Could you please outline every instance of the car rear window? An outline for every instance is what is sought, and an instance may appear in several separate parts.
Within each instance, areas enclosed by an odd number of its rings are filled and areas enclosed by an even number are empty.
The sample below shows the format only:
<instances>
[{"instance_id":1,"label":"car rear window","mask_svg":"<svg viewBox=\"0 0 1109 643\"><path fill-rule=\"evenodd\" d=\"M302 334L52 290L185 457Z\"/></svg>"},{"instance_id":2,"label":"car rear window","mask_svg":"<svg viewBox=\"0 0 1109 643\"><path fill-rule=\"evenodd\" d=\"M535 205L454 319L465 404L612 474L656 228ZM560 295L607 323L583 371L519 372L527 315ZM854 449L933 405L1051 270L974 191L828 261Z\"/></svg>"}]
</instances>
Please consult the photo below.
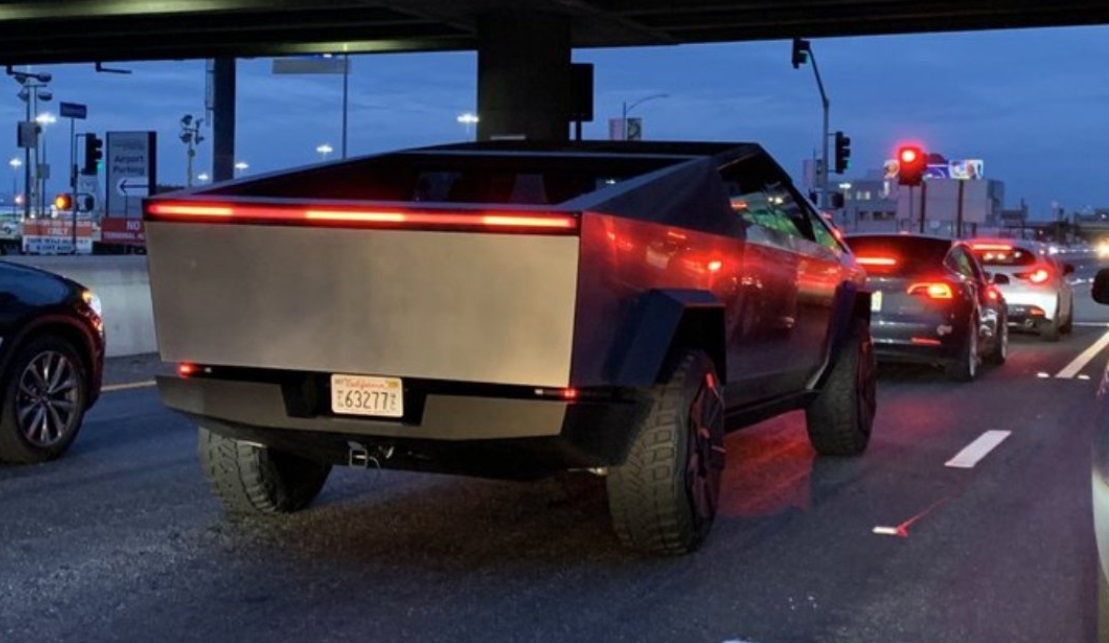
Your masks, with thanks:
<instances>
[{"instance_id":1,"label":"car rear window","mask_svg":"<svg viewBox=\"0 0 1109 643\"><path fill-rule=\"evenodd\" d=\"M951 247L951 243L946 240L899 235L849 236L846 241L859 262L869 274L887 276L906 276L942 270L945 258Z\"/></svg>"},{"instance_id":2,"label":"car rear window","mask_svg":"<svg viewBox=\"0 0 1109 643\"><path fill-rule=\"evenodd\" d=\"M1031 251L1023 248L1001 244L984 245L972 246L973 251L984 266L1027 266L1037 263L1037 255Z\"/></svg>"}]
</instances>

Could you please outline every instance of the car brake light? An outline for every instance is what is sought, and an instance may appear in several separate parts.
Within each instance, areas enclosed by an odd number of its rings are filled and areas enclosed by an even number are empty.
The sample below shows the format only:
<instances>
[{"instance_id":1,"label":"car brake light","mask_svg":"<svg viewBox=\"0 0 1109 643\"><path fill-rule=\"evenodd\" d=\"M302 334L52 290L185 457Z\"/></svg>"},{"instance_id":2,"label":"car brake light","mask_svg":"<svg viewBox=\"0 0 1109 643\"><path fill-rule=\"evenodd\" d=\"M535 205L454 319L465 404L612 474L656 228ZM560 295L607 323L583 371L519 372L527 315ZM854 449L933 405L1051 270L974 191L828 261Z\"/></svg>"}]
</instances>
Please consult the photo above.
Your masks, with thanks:
<instances>
[{"instance_id":1,"label":"car brake light","mask_svg":"<svg viewBox=\"0 0 1109 643\"><path fill-rule=\"evenodd\" d=\"M988 300L995 301L999 301L1001 296L999 291L995 287L990 287L986 292Z\"/></svg>"},{"instance_id":2,"label":"car brake light","mask_svg":"<svg viewBox=\"0 0 1109 643\"><path fill-rule=\"evenodd\" d=\"M987 250L1008 252L1014 249L1011 244L983 243L976 243L971 246L973 250Z\"/></svg>"},{"instance_id":3,"label":"car brake light","mask_svg":"<svg viewBox=\"0 0 1109 643\"><path fill-rule=\"evenodd\" d=\"M241 205L218 203L197 203L165 201L148 205L147 214L150 219L183 221L200 220L215 220L245 222L278 222L282 223L354 225L360 227L394 227L480 228L510 231L576 231L579 224L577 217L566 213L520 212L505 212L405 210L386 210L367 208L335 208L319 207L307 208L261 205Z\"/></svg>"},{"instance_id":4,"label":"car brake light","mask_svg":"<svg viewBox=\"0 0 1109 643\"><path fill-rule=\"evenodd\" d=\"M189 363L180 363L177 368L177 371L180 377L186 378L198 372L198 369L196 365Z\"/></svg>"},{"instance_id":5,"label":"car brake light","mask_svg":"<svg viewBox=\"0 0 1109 643\"><path fill-rule=\"evenodd\" d=\"M860 265L867 266L878 266L891 267L897 265L898 261L894 258L890 257L866 256L858 256L857 260Z\"/></svg>"},{"instance_id":6,"label":"car brake light","mask_svg":"<svg viewBox=\"0 0 1109 643\"><path fill-rule=\"evenodd\" d=\"M1033 283L1038 284L1045 283L1051 276L1049 271L1043 268L1039 268L1026 277Z\"/></svg>"},{"instance_id":7,"label":"car brake light","mask_svg":"<svg viewBox=\"0 0 1109 643\"><path fill-rule=\"evenodd\" d=\"M953 292L949 284L940 282L930 283L918 283L911 285L907 290L907 294L912 295L925 296L931 299L953 299Z\"/></svg>"}]
</instances>

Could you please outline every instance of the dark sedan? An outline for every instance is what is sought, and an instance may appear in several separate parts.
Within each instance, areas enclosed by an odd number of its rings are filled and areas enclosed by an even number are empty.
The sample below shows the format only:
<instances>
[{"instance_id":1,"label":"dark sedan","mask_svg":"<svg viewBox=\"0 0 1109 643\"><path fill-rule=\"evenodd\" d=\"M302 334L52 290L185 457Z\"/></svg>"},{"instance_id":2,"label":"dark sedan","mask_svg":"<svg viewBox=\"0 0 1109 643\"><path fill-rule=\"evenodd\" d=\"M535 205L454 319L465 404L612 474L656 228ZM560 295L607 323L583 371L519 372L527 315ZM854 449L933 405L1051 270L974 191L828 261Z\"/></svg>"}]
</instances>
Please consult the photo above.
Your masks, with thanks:
<instances>
[{"instance_id":1,"label":"dark sedan","mask_svg":"<svg viewBox=\"0 0 1109 643\"><path fill-rule=\"evenodd\" d=\"M10 463L35 463L57 458L67 450L79 431L85 411L94 404L100 392L105 346L99 298L87 288L71 280L33 268L0 262L0 461Z\"/></svg>"},{"instance_id":2,"label":"dark sedan","mask_svg":"<svg viewBox=\"0 0 1109 643\"><path fill-rule=\"evenodd\" d=\"M851 236L847 241L868 273L867 286L873 292L871 304L872 323L871 328L876 354L879 360L929 363L943 366L948 376L954 380L969 381L976 377L980 361L997 364L1005 362L1008 348L1008 332L1005 303L1000 291L990 283L970 248L962 241L907 234L867 234Z\"/></svg>"}]
</instances>

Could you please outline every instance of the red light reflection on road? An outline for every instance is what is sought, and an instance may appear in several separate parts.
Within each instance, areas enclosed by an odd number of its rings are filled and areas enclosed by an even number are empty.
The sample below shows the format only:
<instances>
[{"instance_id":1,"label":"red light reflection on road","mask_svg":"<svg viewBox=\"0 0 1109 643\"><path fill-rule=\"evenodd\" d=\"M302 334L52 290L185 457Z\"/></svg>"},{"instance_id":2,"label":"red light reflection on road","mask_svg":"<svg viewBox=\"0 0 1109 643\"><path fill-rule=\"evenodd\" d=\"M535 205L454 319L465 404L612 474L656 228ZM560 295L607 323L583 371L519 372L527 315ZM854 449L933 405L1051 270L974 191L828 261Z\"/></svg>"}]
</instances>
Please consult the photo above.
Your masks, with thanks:
<instances>
[{"instance_id":1,"label":"red light reflection on road","mask_svg":"<svg viewBox=\"0 0 1109 643\"><path fill-rule=\"evenodd\" d=\"M729 464L725 471L719 513L721 517L751 518L778 515L790 509L807 510L811 505L810 481L815 455L807 439L803 412L794 412L762 423L731 435L726 440L727 456Z\"/></svg>"}]
</instances>

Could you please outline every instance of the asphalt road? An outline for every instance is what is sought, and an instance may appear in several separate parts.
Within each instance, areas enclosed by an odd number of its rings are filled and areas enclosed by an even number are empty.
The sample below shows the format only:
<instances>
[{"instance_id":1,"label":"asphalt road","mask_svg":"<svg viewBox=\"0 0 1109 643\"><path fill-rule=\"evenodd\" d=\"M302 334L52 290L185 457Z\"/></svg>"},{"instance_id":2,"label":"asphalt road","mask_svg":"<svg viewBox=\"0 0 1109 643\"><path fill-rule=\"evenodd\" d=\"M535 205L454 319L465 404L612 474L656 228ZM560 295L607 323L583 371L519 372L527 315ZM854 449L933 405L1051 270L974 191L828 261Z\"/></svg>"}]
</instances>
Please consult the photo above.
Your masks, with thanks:
<instances>
[{"instance_id":1,"label":"asphalt road","mask_svg":"<svg viewBox=\"0 0 1109 643\"><path fill-rule=\"evenodd\" d=\"M1095 632L1097 579L1090 504L1090 457L1096 384L1108 359L1104 350L1072 377L1057 376L1084 350L1109 331L1109 310L1081 301L1074 335L1055 345L1015 335L1009 363L985 370L974 384L952 384L930 368L883 367L879 387L879 413L870 450L858 459L817 459L807 444L801 414L790 414L729 437L723 511L705 548L690 557L658 559L623 552L609 529L602 482L586 475L523 484L394 472L338 470L310 511L271 520L228 520L208 492L197 468L195 428L162 408L152 387L110 391L93 411L68 458L41 466L0 468L0 641L489 641L928 642L1093 641ZM1011 433L971 469L944 464L988 430Z\"/></svg>"}]
</instances>

